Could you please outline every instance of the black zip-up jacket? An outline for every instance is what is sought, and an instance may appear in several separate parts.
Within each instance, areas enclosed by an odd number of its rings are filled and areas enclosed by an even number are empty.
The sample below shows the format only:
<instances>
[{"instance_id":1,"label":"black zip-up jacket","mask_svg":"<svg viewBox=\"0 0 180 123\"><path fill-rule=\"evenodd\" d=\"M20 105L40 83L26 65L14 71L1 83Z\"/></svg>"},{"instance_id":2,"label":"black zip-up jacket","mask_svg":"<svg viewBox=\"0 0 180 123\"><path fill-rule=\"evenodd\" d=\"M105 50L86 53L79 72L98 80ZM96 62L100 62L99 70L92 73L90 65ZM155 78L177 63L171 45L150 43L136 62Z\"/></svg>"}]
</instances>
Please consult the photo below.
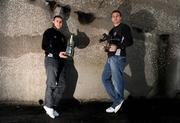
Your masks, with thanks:
<instances>
[{"instance_id":1,"label":"black zip-up jacket","mask_svg":"<svg viewBox=\"0 0 180 123\"><path fill-rule=\"evenodd\" d=\"M58 57L60 52L61 52L66 50L67 43L64 35L58 30L53 27L48 29L44 32L42 42L42 49L45 50L45 54L48 55L46 54L51 53L55 56Z\"/></svg>"},{"instance_id":2,"label":"black zip-up jacket","mask_svg":"<svg viewBox=\"0 0 180 123\"><path fill-rule=\"evenodd\" d=\"M121 49L120 55L122 56L126 56L126 47L127 47L133 44L133 40L130 27L127 25L122 23L121 22L118 26L114 27L110 30L109 35L112 40L111 39L110 44L114 44L118 46L117 47ZM108 52L108 56L111 56L115 54L115 52Z\"/></svg>"}]
</instances>

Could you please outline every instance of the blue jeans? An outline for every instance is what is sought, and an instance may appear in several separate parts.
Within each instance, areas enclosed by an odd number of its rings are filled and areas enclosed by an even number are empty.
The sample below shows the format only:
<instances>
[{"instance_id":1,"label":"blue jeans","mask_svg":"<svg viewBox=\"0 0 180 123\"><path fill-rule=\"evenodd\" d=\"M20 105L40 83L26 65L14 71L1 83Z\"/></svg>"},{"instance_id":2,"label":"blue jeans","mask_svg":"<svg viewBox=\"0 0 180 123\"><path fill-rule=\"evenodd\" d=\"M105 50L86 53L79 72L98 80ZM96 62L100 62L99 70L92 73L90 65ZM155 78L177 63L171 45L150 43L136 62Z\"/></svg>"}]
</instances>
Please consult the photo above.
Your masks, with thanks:
<instances>
[{"instance_id":1,"label":"blue jeans","mask_svg":"<svg viewBox=\"0 0 180 123\"><path fill-rule=\"evenodd\" d=\"M124 98L124 80L123 73L125 66L126 61L126 57L124 57L115 55L113 56L108 57L108 58L104 67L104 69L102 75L102 81L105 88L108 94L113 102L112 108L113 107L114 109L116 105L117 106Z\"/></svg>"}]
</instances>

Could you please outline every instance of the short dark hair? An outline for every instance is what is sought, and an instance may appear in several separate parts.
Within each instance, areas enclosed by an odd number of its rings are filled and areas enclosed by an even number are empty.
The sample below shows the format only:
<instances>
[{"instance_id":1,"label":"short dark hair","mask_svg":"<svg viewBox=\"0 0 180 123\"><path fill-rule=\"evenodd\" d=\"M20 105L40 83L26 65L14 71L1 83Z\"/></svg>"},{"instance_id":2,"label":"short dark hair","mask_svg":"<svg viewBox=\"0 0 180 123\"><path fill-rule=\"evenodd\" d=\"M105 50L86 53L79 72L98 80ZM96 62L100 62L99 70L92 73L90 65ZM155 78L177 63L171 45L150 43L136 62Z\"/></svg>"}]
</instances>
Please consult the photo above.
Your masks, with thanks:
<instances>
[{"instance_id":1,"label":"short dark hair","mask_svg":"<svg viewBox=\"0 0 180 123\"><path fill-rule=\"evenodd\" d=\"M118 10L113 10L111 14L112 15L114 13L119 13L120 16L122 16L122 13Z\"/></svg>"},{"instance_id":2,"label":"short dark hair","mask_svg":"<svg viewBox=\"0 0 180 123\"><path fill-rule=\"evenodd\" d=\"M58 15L56 15L53 17L53 21L57 18L61 18L62 20L62 16Z\"/></svg>"}]
</instances>

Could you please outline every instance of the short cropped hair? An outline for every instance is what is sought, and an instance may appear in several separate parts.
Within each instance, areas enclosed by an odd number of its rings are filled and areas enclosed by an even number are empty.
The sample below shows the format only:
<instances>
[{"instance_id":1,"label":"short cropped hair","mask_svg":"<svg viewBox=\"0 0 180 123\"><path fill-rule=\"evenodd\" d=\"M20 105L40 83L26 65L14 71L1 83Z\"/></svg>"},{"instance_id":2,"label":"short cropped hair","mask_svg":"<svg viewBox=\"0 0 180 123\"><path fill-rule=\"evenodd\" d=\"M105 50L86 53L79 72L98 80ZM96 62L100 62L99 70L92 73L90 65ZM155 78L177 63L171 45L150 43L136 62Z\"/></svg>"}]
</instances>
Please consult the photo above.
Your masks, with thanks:
<instances>
[{"instance_id":1,"label":"short cropped hair","mask_svg":"<svg viewBox=\"0 0 180 123\"><path fill-rule=\"evenodd\" d=\"M120 16L122 16L122 13L118 10L113 10L111 14L112 15L114 13L119 13Z\"/></svg>"},{"instance_id":2,"label":"short cropped hair","mask_svg":"<svg viewBox=\"0 0 180 123\"><path fill-rule=\"evenodd\" d=\"M53 17L53 21L57 18L61 18L62 20L62 16L58 15L57 15Z\"/></svg>"}]
</instances>

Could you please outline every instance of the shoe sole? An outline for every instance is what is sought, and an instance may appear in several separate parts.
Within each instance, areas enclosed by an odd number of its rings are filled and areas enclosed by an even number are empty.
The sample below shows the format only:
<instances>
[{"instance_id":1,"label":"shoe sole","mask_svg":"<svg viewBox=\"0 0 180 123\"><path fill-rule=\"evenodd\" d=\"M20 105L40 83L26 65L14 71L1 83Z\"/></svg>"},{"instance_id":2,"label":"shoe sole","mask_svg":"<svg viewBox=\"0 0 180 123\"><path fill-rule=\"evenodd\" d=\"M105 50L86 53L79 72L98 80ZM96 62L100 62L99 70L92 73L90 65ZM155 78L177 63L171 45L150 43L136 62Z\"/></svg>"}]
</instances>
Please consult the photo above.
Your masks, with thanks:
<instances>
[{"instance_id":1,"label":"shoe sole","mask_svg":"<svg viewBox=\"0 0 180 123\"><path fill-rule=\"evenodd\" d=\"M114 111L110 112L105 111L107 112L105 113L114 113Z\"/></svg>"},{"instance_id":2,"label":"shoe sole","mask_svg":"<svg viewBox=\"0 0 180 123\"><path fill-rule=\"evenodd\" d=\"M121 101L120 105L119 103L119 107L116 111L116 107L114 110L114 113L117 113L120 109L121 108L124 101L125 100Z\"/></svg>"},{"instance_id":3,"label":"shoe sole","mask_svg":"<svg viewBox=\"0 0 180 123\"><path fill-rule=\"evenodd\" d=\"M113 111L107 111L107 110L106 108L106 113L113 113L114 112L114 108Z\"/></svg>"},{"instance_id":4,"label":"shoe sole","mask_svg":"<svg viewBox=\"0 0 180 123\"><path fill-rule=\"evenodd\" d=\"M50 118L55 119L55 116L53 116L49 115L46 111L46 113Z\"/></svg>"}]
</instances>

